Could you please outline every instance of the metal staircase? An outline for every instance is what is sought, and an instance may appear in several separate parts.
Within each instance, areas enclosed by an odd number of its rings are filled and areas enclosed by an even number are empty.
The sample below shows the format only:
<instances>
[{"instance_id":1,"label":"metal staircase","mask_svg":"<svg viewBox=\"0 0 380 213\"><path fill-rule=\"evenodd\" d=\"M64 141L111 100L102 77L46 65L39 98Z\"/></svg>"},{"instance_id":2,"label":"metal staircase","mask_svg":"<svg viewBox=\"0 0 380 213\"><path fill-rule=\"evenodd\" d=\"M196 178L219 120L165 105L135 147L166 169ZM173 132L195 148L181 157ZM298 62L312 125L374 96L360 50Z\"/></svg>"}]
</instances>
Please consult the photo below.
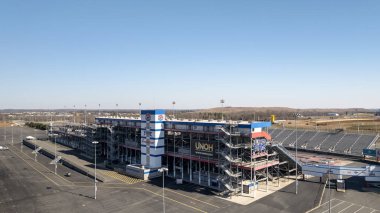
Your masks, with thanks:
<instances>
[{"instance_id":1,"label":"metal staircase","mask_svg":"<svg viewBox=\"0 0 380 213\"><path fill-rule=\"evenodd\" d=\"M220 130L225 134L229 136L240 136L240 133L239 132L231 133L228 131L223 127L219 127L219 131Z\"/></svg>"},{"instance_id":2,"label":"metal staircase","mask_svg":"<svg viewBox=\"0 0 380 213\"><path fill-rule=\"evenodd\" d=\"M222 142L225 146L231 149L236 149L245 147L242 145L235 145L228 141L229 139L229 138L227 139L226 137L222 137L217 139Z\"/></svg>"},{"instance_id":3,"label":"metal staircase","mask_svg":"<svg viewBox=\"0 0 380 213\"><path fill-rule=\"evenodd\" d=\"M226 160L230 163L237 163L241 162L241 159L232 157L229 153L228 155L225 151L221 151L217 154L219 154Z\"/></svg>"},{"instance_id":4,"label":"metal staircase","mask_svg":"<svg viewBox=\"0 0 380 213\"><path fill-rule=\"evenodd\" d=\"M302 168L302 163L300 161L296 160L294 156L287 150L281 145L275 144L274 145L273 143L272 148L279 153L282 153L280 154L284 155L290 160L294 163L298 165L297 166Z\"/></svg>"},{"instance_id":5,"label":"metal staircase","mask_svg":"<svg viewBox=\"0 0 380 213\"><path fill-rule=\"evenodd\" d=\"M380 136L380 134L377 134L370 144L369 143L368 147L365 148L370 148L372 146L379 140Z\"/></svg>"},{"instance_id":6,"label":"metal staircase","mask_svg":"<svg viewBox=\"0 0 380 213\"><path fill-rule=\"evenodd\" d=\"M219 181L227 190L232 191L236 191L237 189L238 188L234 188L229 182L229 177L227 176L219 176L218 179Z\"/></svg>"},{"instance_id":7,"label":"metal staircase","mask_svg":"<svg viewBox=\"0 0 380 213\"><path fill-rule=\"evenodd\" d=\"M234 177L236 178L241 176L243 174L240 172L236 172L232 171L229 167L228 169L228 164L217 164L216 166L222 169L222 171L223 171L230 177Z\"/></svg>"},{"instance_id":8,"label":"metal staircase","mask_svg":"<svg viewBox=\"0 0 380 213\"><path fill-rule=\"evenodd\" d=\"M220 132L223 136L218 138L219 141L225 145L224 149L218 152L219 156L221 157L221 161L217 165L225 174L218 177L219 182L227 189L228 193L234 192L235 193L240 190L237 184L232 184L238 182L238 178L242 176L242 172L234 171L232 168L232 164L242 163L242 159L237 156L233 156L233 153L236 153L239 148L244 148L244 145L237 145L232 143L232 138L242 135L238 132L232 132L232 128L235 127L231 125L227 125L224 127L220 127L218 128ZM229 127L229 131L227 130Z\"/></svg>"}]
</instances>

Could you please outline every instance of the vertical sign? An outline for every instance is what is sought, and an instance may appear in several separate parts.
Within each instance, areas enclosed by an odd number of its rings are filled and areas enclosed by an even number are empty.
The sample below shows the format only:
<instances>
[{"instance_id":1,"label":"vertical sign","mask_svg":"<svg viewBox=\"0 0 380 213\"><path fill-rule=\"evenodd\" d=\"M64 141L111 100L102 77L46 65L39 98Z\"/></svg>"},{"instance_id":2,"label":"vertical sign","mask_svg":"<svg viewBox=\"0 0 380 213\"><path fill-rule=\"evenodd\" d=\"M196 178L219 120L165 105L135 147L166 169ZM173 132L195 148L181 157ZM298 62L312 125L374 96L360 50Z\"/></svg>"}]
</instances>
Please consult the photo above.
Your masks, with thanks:
<instances>
[{"instance_id":1,"label":"vertical sign","mask_svg":"<svg viewBox=\"0 0 380 213\"><path fill-rule=\"evenodd\" d=\"M161 157L164 153L164 132L165 110L142 110L141 113L141 137L141 164L148 168L161 168Z\"/></svg>"}]
</instances>

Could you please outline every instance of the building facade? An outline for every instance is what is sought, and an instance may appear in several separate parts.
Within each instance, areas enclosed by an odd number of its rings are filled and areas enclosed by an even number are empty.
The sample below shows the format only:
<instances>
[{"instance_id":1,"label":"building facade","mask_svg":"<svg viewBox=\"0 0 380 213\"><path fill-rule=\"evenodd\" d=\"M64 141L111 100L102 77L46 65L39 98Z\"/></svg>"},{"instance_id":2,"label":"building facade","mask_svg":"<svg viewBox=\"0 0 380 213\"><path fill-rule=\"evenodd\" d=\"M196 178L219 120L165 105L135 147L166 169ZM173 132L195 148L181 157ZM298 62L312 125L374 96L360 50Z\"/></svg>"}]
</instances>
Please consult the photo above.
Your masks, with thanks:
<instances>
[{"instance_id":1,"label":"building facade","mask_svg":"<svg viewBox=\"0 0 380 213\"><path fill-rule=\"evenodd\" d=\"M240 192L244 189L257 187L259 183L268 184L268 181L273 181L281 176L288 175L285 168L280 167L286 163L280 161L278 153L268 148L272 137L267 132L272 122L260 122L174 119L167 118L164 110L141 110L141 117L96 117L95 126L89 128L93 135L90 140L98 140L101 152L96 155L104 158L111 167L126 168L129 164L137 165L154 170L164 167L168 167L168 176L185 181L209 187L226 192ZM61 135L60 141L73 140L71 134ZM91 138L87 133L86 138ZM87 147L77 145L75 147Z\"/></svg>"}]
</instances>

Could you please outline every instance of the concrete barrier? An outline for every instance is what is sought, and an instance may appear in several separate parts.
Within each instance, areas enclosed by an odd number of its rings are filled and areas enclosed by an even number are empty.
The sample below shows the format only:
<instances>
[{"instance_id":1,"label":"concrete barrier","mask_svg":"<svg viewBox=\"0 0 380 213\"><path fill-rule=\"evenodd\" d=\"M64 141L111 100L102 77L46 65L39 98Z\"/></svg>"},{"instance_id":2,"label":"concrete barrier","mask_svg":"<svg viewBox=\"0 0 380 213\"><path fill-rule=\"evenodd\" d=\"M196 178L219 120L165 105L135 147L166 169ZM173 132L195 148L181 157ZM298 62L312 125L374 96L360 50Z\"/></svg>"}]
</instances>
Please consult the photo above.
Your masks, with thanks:
<instances>
[{"instance_id":1,"label":"concrete barrier","mask_svg":"<svg viewBox=\"0 0 380 213\"><path fill-rule=\"evenodd\" d=\"M83 166L79 165L72 161L67 159L66 160L64 156L63 155L61 161L63 165L78 172L91 178L95 178L94 172L92 168L91 170ZM54 153L51 152L43 147L40 148L42 148L39 152L44 155L52 159L56 158L55 157ZM36 144L31 140L23 140L23 144L28 147L34 150L34 148L40 146ZM105 179L101 174L97 173L96 179L101 182L105 182Z\"/></svg>"}]
</instances>

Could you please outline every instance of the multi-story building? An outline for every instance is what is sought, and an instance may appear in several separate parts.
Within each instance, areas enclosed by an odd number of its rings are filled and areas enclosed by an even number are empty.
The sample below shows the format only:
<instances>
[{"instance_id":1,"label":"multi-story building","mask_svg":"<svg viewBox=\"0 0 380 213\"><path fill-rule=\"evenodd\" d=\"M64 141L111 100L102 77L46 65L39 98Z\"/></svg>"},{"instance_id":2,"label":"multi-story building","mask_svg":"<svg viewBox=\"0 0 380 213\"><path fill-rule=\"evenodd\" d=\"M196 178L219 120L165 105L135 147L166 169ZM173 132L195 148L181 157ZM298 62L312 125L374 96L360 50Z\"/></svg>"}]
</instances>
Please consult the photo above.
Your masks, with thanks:
<instances>
[{"instance_id":1,"label":"multi-story building","mask_svg":"<svg viewBox=\"0 0 380 213\"><path fill-rule=\"evenodd\" d=\"M110 166L128 169L127 165L135 165L155 171L160 168L168 167L168 176L190 182L228 192L240 192L244 186L255 187L260 182L269 183L267 182L285 174L284 170L279 167L286 163L280 162L278 154L268 148L271 138L266 129L271 126L271 122L222 121L218 120L191 120L167 118L164 110L141 110L141 117L99 117L95 118L96 125L91 130L93 135L90 140L99 140L101 149L99 155L104 157ZM68 138L63 135L60 140L64 140Z\"/></svg>"},{"instance_id":2,"label":"multi-story building","mask_svg":"<svg viewBox=\"0 0 380 213\"><path fill-rule=\"evenodd\" d=\"M278 153L268 148L272 137L267 132L272 122L258 122L211 120L197 120L175 119L166 117L164 110L141 110L141 116L135 117L97 117L94 125L88 126L67 125L56 130L59 135L57 139L58 142L74 148L83 155L89 158L94 158L93 150L95 145L98 151L97 156L106 160L108 166L115 168L119 171L124 170L129 175L128 170L131 166L144 168L144 173L154 173L164 166L168 168L168 176L180 180L194 183L227 192L239 192L244 188L254 188L260 181L268 185L268 181L287 175L289 171L279 166L285 165L285 161L280 162ZM91 142L95 140L100 142L97 144Z\"/></svg>"}]
</instances>

